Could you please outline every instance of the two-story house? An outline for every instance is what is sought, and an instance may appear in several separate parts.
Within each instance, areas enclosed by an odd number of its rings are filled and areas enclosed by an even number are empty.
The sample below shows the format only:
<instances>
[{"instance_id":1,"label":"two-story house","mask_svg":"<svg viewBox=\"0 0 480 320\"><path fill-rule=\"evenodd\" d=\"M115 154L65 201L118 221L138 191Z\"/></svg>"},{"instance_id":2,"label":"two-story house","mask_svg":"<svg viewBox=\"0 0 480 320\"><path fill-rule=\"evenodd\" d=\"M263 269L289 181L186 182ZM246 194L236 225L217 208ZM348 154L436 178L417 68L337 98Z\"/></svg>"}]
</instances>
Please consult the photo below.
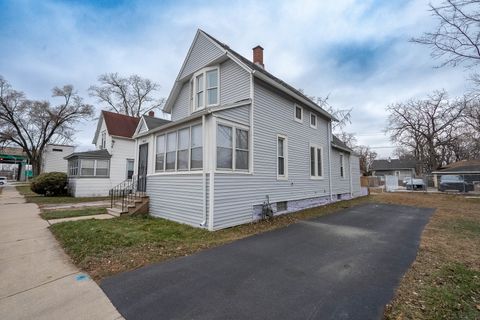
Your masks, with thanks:
<instances>
[{"instance_id":1,"label":"two-story house","mask_svg":"<svg viewBox=\"0 0 480 320\"><path fill-rule=\"evenodd\" d=\"M98 196L107 196L110 190L121 182L131 178L134 172L135 142L132 137L140 121L140 118L127 116L122 114L114 113L106 111L102 111L98 120L96 131L92 142L95 146L95 150L91 151L73 153L66 157L68 161L69 191L72 195L77 197Z\"/></svg>"},{"instance_id":2,"label":"two-story house","mask_svg":"<svg viewBox=\"0 0 480 320\"><path fill-rule=\"evenodd\" d=\"M134 137L136 141L136 175L146 177L146 191L150 198L150 214L187 224L215 230L250 222L259 218L262 212L262 205L268 197L275 214L294 211L360 195L360 173L358 157L347 147L332 135L332 122L335 118L299 91L266 71L263 61L263 48L258 46L253 49L253 61L248 60L203 31L198 30L166 103L164 111L171 113L171 122L149 130L137 130Z\"/></svg>"}]
</instances>

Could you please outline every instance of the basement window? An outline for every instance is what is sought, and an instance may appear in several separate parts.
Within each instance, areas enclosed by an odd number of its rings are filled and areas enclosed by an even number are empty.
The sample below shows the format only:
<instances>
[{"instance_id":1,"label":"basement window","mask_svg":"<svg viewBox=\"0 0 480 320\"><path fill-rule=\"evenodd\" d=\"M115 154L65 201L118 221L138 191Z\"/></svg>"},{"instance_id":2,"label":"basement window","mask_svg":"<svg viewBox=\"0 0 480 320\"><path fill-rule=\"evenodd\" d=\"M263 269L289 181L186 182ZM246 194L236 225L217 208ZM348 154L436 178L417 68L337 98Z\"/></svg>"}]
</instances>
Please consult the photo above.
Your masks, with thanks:
<instances>
[{"instance_id":1,"label":"basement window","mask_svg":"<svg viewBox=\"0 0 480 320\"><path fill-rule=\"evenodd\" d=\"M287 210L287 201L281 201L283 202L278 202L276 203L277 211L278 212L282 212Z\"/></svg>"}]
</instances>

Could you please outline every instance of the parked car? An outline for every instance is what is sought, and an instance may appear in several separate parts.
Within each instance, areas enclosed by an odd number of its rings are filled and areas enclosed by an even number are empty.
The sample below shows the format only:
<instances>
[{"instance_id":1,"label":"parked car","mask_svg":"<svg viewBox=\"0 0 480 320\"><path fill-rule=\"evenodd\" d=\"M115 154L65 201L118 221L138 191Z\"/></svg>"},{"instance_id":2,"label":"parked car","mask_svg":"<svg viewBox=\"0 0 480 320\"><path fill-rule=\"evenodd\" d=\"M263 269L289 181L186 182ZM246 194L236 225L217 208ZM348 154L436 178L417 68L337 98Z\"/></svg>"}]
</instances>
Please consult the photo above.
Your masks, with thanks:
<instances>
[{"instance_id":1,"label":"parked car","mask_svg":"<svg viewBox=\"0 0 480 320\"><path fill-rule=\"evenodd\" d=\"M407 190L425 190L425 184L423 180L422 179L408 178L409 179L405 179L405 185Z\"/></svg>"},{"instance_id":2,"label":"parked car","mask_svg":"<svg viewBox=\"0 0 480 320\"><path fill-rule=\"evenodd\" d=\"M473 191L474 189L473 183L468 183L470 182L465 181L463 177L459 175L444 175L440 177L440 181L439 185L438 190L443 192L447 190L456 190L460 192L466 192Z\"/></svg>"},{"instance_id":3,"label":"parked car","mask_svg":"<svg viewBox=\"0 0 480 320\"><path fill-rule=\"evenodd\" d=\"M3 186L7 185L7 177L3 176L0 176L0 187Z\"/></svg>"}]
</instances>

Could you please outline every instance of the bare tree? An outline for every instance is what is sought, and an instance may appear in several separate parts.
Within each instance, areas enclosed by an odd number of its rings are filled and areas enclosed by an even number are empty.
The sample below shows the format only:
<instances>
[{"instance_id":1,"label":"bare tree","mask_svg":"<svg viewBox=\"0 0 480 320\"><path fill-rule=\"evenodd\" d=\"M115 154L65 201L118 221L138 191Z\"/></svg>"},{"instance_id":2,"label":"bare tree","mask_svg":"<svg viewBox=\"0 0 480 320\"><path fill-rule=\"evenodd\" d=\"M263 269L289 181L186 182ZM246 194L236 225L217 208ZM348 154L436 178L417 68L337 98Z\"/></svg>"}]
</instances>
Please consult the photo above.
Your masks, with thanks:
<instances>
[{"instance_id":1,"label":"bare tree","mask_svg":"<svg viewBox=\"0 0 480 320\"><path fill-rule=\"evenodd\" d=\"M415 158L423 163L426 169L430 171L436 169L450 160L451 156L446 151L452 150L452 144L458 139L459 133L457 129L461 122L467 103L466 98L449 101L446 91L436 91L426 99L422 100L412 99L406 102L393 104L388 106L386 110L390 113L388 121L387 131L391 133L391 137L392 141L412 152Z\"/></svg>"},{"instance_id":2,"label":"bare tree","mask_svg":"<svg viewBox=\"0 0 480 320\"><path fill-rule=\"evenodd\" d=\"M88 118L93 115L93 106L84 103L82 99L74 90L73 86L67 85L61 88L55 87L53 90L53 97L57 97L63 99L60 104L53 106L47 101L38 101L28 100L23 92L14 90L11 86L4 78L0 76L0 143L17 145L25 151L33 169L35 175L39 174L41 167L42 155L45 148L48 143L54 143L71 141L74 131L73 126L80 121Z\"/></svg>"},{"instance_id":3,"label":"bare tree","mask_svg":"<svg viewBox=\"0 0 480 320\"><path fill-rule=\"evenodd\" d=\"M480 0L446 0L438 5L429 4L433 17L438 21L435 31L425 33L422 37L412 39L413 42L429 46L432 50L431 56L438 59L443 59L441 66L450 65L454 66L466 62L471 65L480 63Z\"/></svg>"},{"instance_id":4,"label":"bare tree","mask_svg":"<svg viewBox=\"0 0 480 320\"><path fill-rule=\"evenodd\" d=\"M98 79L99 85L94 85L89 88L89 92L92 97L96 97L100 103L106 104L109 109L115 112L131 116L139 117L151 110L157 109L161 110L165 102L165 98L159 98L155 96L160 87L157 83L137 75L132 75L128 77L121 76L117 73L109 73L100 75Z\"/></svg>"},{"instance_id":5,"label":"bare tree","mask_svg":"<svg viewBox=\"0 0 480 320\"><path fill-rule=\"evenodd\" d=\"M371 165L378 155L375 151L371 150L369 146L360 145L355 147L354 150L359 157L360 167L361 172L365 175L369 173L371 169Z\"/></svg>"}]
</instances>

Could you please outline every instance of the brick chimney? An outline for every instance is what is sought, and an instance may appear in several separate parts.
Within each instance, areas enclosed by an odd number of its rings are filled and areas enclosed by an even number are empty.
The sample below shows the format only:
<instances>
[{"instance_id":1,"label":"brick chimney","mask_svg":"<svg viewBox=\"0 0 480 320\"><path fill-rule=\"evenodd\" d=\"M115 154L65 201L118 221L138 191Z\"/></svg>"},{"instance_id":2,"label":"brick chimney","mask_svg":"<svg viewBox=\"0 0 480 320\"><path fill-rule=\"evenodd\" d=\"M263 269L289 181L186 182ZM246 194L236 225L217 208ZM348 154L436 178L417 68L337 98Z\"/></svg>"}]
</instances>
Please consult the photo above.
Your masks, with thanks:
<instances>
[{"instance_id":1,"label":"brick chimney","mask_svg":"<svg viewBox=\"0 0 480 320\"><path fill-rule=\"evenodd\" d=\"M154 111L149 111L148 114L149 115L147 116L154 117L155 114Z\"/></svg>"},{"instance_id":2,"label":"brick chimney","mask_svg":"<svg viewBox=\"0 0 480 320\"><path fill-rule=\"evenodd\" d=\"M253 63L263 68L264 68L263 57L263 51L264 49L259 45L258 45L252 49L253 51Z\"/></svg>"}]
</instances>

